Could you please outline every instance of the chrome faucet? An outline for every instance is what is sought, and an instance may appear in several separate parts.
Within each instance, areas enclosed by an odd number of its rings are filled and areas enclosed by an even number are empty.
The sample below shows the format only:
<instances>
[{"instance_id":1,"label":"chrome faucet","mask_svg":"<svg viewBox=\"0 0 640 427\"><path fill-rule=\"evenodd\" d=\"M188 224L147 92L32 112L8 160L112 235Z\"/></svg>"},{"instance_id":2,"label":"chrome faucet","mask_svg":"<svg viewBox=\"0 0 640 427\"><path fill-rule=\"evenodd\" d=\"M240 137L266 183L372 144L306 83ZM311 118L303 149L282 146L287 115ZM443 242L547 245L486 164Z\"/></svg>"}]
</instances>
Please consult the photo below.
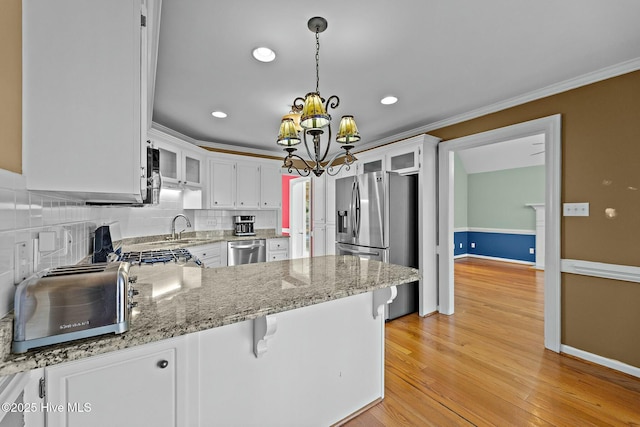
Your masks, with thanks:
<instances>
[{"instance_id":1,"label":"chrome faucet","mask_svg":"<svg viewBox=\"0 0 640 427\"><path fill-rule=\"evenodd\" d=\"M186 221L186 227L191 227L191 223L188 217L182 214L178 214L172 219L171 228L171 239L175 241L175 234L176 236L175 227L176 220L180 217L184 218ZM181 233L186 229L182 229L178 234L178 239L182 238L181 237Z\"/></svg>"}]
</instances>

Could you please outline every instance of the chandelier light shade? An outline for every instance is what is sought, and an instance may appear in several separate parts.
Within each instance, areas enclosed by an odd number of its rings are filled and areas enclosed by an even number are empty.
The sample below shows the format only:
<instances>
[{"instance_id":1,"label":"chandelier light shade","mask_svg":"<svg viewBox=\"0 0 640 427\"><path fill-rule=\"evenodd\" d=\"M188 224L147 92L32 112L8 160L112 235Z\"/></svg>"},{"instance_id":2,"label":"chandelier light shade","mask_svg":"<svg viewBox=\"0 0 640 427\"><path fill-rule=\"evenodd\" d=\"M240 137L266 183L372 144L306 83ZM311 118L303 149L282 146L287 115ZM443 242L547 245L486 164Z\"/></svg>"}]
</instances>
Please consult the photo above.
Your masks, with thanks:
<instances>
[{"instance_id":1,"label":"chandelier light shade","mask_svg":"<svg viewBox=\"0 0 640 427\"><path fill-rule=\"evenodd\" d=\"M306 95L302 112L300 126L304 129L319 129L325 127L330 123L331 119L330 115L326 111L319 93L315 92L311 92Z\"/></svg>"},{"instance_id":2,"label":"chandelier light shade","mask_svg":"<svg viewBox=\"0 0 640 427\"><path fill-rule=\"evenodd\" d=\"M277 141L279 145L291 147L297 145L301 142L298 132L295 125L295 121L291 118L283 118L282 123L281 121L280 129Z\"/></svg>"},{"instance_id":3,"label":"chandelier light shade","mask_svg":"<svg viewBox=\"0 0 640 427\"><path fill-rule=\"evenodd\" d=\"M344 167L348 169L357 160L351 152L354 143L358 142L360 138L354 117L350 115L342 116L336 140L344 151L340 151L326 161L331 145L331 116L327 111L337 108L340 101L338 97L334 95L325 100L320 94L319 87L319 34L327 29L328 24L325 18L315 17L309 20L307 24L309 30L315 33L316 43L316 90L308 93L304 98L299 97L294 99L291 112L282 118L277 143L283 147L288 154L284 159L284 166L290 173L294 169L302 176L307 176L312 172L319 177L326 171L330 175L336 175ZM296 147L303 140L309 159L305 159L295 153ZM324 149L321 138L324 134L328 137Z\"/></svg>"},{"instance_id":4,"label":"chandelier light shade","mask_svg":"<svg viewBox=\"0 0 640 427\"><path fill-rule=\"evenodd\" d=\"M301 115L300 112L298 112L292 109L289 114L283 115L282 120L288 119L292 119L294 122L295 127L297 132L303 131L302 130L302 128L300 124L301 119Z\"/></svg>"},{"instance_id":5,"label":"chandelier light shade","mask_svg":"<svg viewBox=\"0 0 640 427\"><path fill-rule=\"evenodd\" d=\"M336 137L336 141L341 144L352 144L360 140L360 136L353 116L349 115L344 115L341 119L338 132Z\"/></svg>"}]
</instances>

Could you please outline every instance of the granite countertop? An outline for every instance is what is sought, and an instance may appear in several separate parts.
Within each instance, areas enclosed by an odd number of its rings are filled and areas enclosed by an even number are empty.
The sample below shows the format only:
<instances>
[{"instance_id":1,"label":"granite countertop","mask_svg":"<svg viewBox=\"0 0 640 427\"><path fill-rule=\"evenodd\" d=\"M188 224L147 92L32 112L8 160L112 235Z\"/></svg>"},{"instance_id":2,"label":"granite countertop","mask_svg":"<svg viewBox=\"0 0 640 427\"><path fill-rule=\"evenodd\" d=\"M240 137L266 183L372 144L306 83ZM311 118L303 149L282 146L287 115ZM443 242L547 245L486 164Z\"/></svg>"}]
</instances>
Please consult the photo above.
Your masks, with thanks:
<instances>
[{"instance_id":1,"label":"granite countertop","mask_svg":"<svg viewBox=\"0 0 640 427\"><path fill-rule=\"evenodd\" d=\"M274 229L259 229L254 236L235 236L231 230L217 231L207 231L185 232L181 233L181 238L172 240L170 234L126 238L121 241L123 252L131 252L164 249L174 249L185 248L227 241L263 239L284 238L289 238L289 236L277 233Z\"/></svg>"},{"instance_id":2,"label":"granite countertop","mask_svg":"<svg viewBox=\"0 0 640 427\"><path fill-rule=\"evenodd\" d=\"M221 326L371 291L420 280L419 270L351 256L340 255L307 258L206 269L169 264L132 266L130 274L139 277L135 287L141 293L133 298L139 305L133 310L129 331L120 335L111 334L34 349L24 354L10 354L13 318L11 313L0 321L0 376L52 365Z\"/></svg>"}]
</instances>

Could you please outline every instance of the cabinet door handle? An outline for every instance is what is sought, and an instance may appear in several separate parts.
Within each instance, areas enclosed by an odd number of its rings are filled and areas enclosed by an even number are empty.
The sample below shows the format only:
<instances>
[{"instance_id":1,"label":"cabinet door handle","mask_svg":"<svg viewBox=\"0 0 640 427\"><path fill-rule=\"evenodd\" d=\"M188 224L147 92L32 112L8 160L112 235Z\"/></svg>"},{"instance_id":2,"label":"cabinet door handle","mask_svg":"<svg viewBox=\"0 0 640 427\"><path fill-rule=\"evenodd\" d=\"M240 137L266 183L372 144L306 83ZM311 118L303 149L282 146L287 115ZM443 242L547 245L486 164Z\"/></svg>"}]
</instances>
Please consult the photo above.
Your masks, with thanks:
<instances>
[{"instance_id":1,"label":"cabinet door handle","mask_svg":"<svg viewBox=\"0 0 640 427\"><path fill-rule=\"evenodd\" d=\"M169 362L166 360L162 360L158 362L157 365L159 368L164 369L169 365Z\"/></svg>"}]
</instances>

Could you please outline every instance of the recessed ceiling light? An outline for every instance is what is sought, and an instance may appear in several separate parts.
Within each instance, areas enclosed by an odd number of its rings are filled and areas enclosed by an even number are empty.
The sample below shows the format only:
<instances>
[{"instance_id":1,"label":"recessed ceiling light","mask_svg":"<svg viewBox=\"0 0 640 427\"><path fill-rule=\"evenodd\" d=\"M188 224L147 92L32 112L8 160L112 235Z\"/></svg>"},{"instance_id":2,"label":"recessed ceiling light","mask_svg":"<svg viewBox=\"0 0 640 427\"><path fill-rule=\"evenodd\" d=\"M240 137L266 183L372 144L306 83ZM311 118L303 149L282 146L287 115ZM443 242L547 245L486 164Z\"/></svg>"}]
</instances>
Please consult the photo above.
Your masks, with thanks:
<instances>
[{"instance_id":1,"label":"recessed ceiling light","mask_svg":"<svg viewBox=\"0 0 640 427\"><path fill-rule=\"evenodd\" d=\"M226 118L227 116L227 114L221 111L214 111L211 113L213 117L220 118Z\"/></svg>"},{"instance_id":2,"label":"recessed ceiling light","mask_svg":"<svg viewBox=\"0 0 640 427\"><path fill-rule=\"evenodd\" d=\"M255 59L261 62L271 62L275 59L276 55L274 51L267 47L258 47L253 50L252 54Z\"/></svg>"},{"instance_id":3,"label":"recessed ceiling light","mask_svg":"<svg viewBox=\"0 0 640 427\"><path fill-rule=\"evenodd\" d=\"M395 104L398 100L398 98L394 96L387 96L380 100L381 104L388 105Z\"/></svg>"}]
</instances>

